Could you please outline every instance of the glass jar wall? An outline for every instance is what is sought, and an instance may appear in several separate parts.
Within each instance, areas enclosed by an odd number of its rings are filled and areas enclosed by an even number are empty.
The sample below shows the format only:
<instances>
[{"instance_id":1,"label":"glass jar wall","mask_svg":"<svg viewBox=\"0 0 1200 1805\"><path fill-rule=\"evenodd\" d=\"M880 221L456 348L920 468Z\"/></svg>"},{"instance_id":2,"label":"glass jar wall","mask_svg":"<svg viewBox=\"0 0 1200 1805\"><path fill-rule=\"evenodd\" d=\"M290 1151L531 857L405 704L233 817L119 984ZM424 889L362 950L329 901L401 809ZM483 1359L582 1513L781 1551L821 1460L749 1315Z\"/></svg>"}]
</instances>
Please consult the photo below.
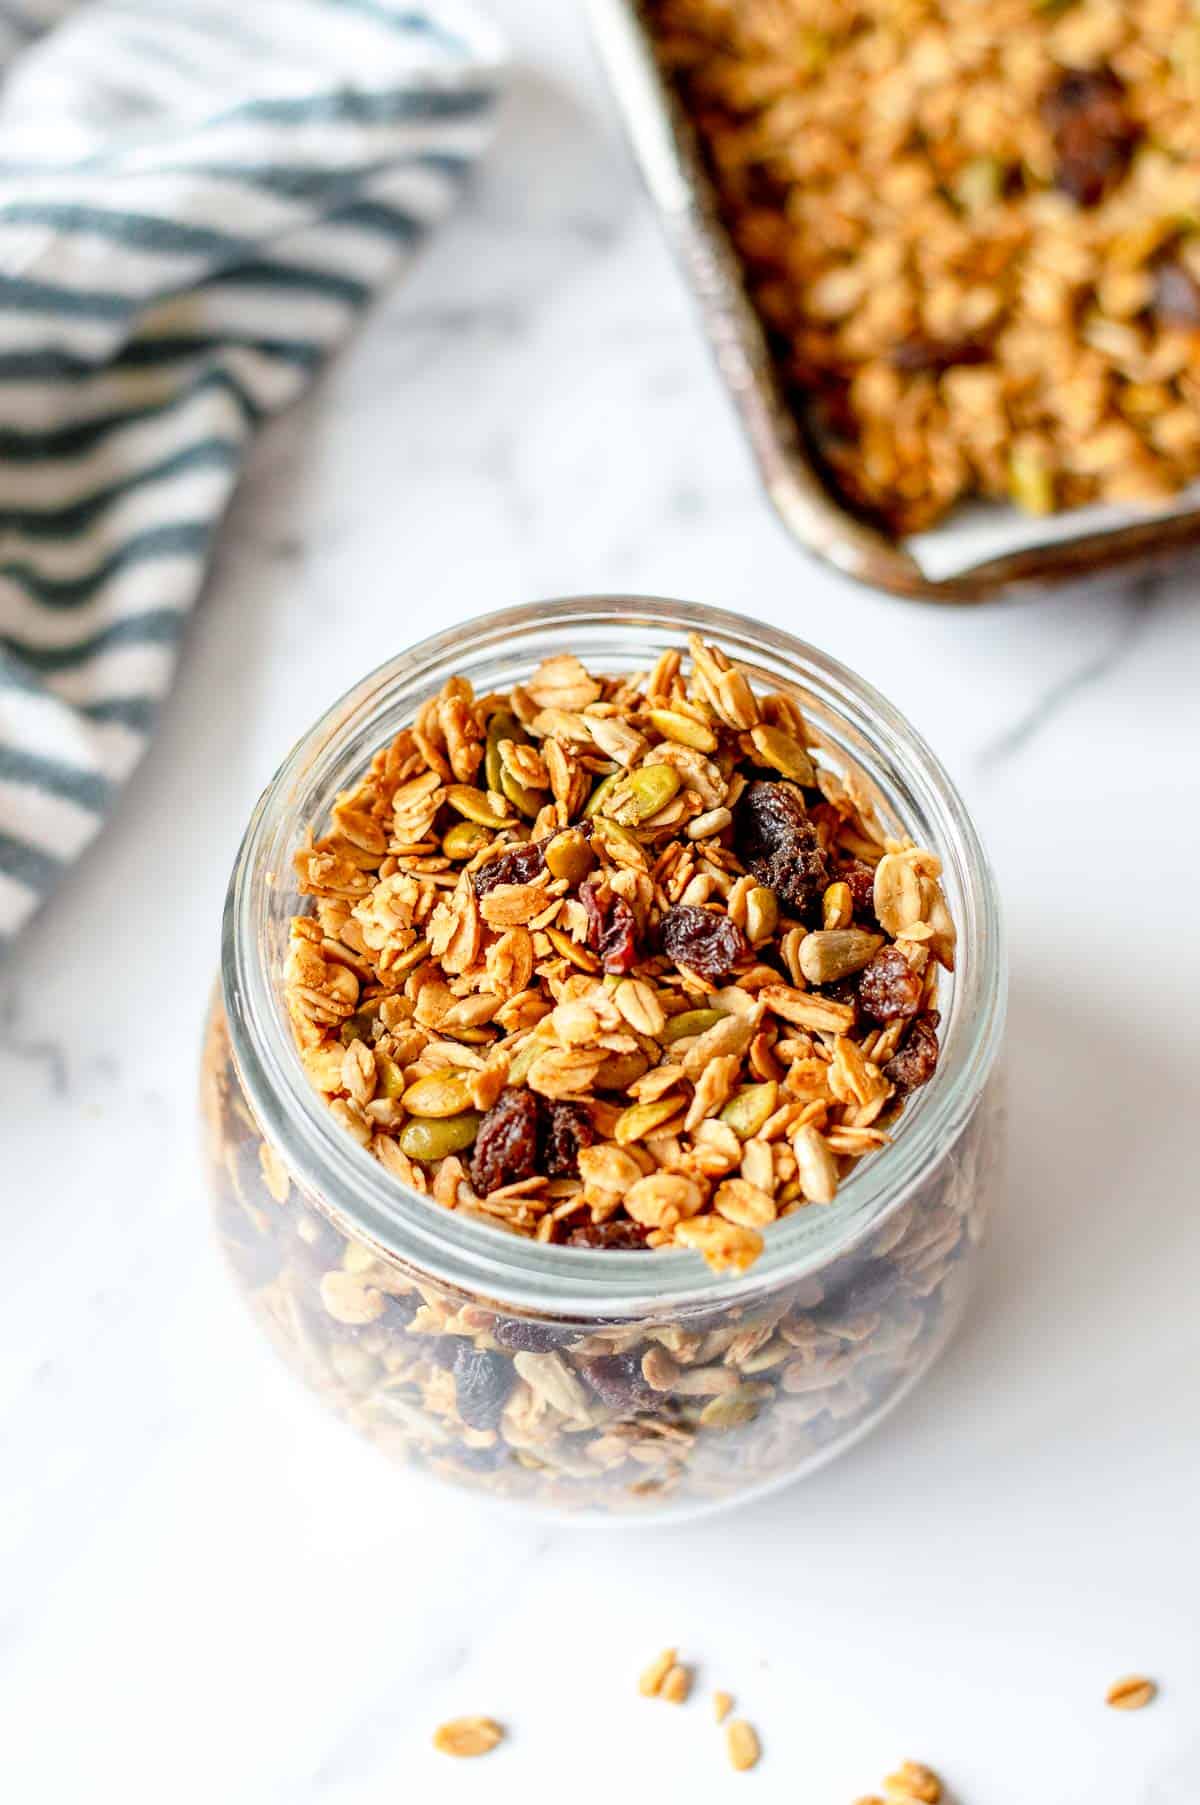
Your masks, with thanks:
<instances>
[{"instance_id":1,"label":"glass jar wall","mask_svg":"<svg viewBox=\"0 0 1200 1805\"><path fill-rule=\"evenodd\" d=\"M994 891L984 856L960 801L932 755L889 705L836 663L759 624L685 604L632 598L589 598L508 611L425 643L364 680L294 750L253 816L228 893L222 977L207 1034L202 1081L208 1160L219 1235L236 1277L277 1349L332 1407L385 1450L462 1485L589 1517L688 1511L738 1499L804 1474L870 1428L939 1355L963 1315L998 1169L997 1055L1003 1027L1004 968ZM891 1144L852 1171L831 1205L797 1211L768 1230L764 1254L742 1275L715 1274L684 1250L613 1252L532 1242L410 1191L346 1135L310 1082L295 1051L279 994L288 920L301 909L290 856L366 763L451 675L466 675L480 693L518 683L545 657L569 649L601 673L642 670L692 629L721 646L762 688L792 689L821 740L820 761L866 780L886 831L908 833L942 857L944 889L959 930L958 968L942 989L942 1052L934 1080L908 1103Z\"/></svg>"}]
</instances>

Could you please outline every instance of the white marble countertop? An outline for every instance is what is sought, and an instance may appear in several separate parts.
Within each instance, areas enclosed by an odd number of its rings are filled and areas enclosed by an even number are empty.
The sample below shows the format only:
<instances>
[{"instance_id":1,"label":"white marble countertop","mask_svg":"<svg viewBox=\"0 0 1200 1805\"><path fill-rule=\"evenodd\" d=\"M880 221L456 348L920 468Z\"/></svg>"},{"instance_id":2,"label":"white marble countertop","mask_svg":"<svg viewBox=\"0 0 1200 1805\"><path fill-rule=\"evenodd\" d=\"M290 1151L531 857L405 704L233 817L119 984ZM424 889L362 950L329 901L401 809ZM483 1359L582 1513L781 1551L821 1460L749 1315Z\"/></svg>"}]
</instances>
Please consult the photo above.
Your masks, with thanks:
<instances>
[{"instance_id":1,"label":"white marble countertop","mask_svg":"<svg viewBox=\"0 0 1200 1805\"><path fill-rule=\"evenodd\" d=\"M1196 690L1200 616L1188 577L980 611L915 609L848 587L801 557L772 518L619 138L573 7L496 0L519 60L503 132L472 199L303 407L266 434L240 496L155 749L105 836L0 973L3 1260L0 1281L0 1789L16 1805L119 1799L130 1805L371 1805L434 1793L446 1800L721 1798L734 1786L704 1699L677 1713L636 1697L636 1670L665 1641L677 1642L762 1730L758 1796L806 1805L849 1805L906 1754L942 1768L963 1805L1186 1805L1200 1796L1199 1312L1195 1108L1200 1047L1193 898L1200 875ZM351 679L433 627L516 599L605 588L679 594L759 614L819 641L888 691L933 741L974 807L1001 876L1012 942L1010 1186L972 1320L940 1368L871 1440L797 1490L697 1526L596 1534L513 1519L392 1470L303 1396L261 1343L218 1265L202 1203L193 1114L197 1047L227 874L248 808L287 744ZM447 1762L429 1748L434 1724L466 1711L502 1716L513 1736L486 1764ZM1106 1684L1131 1668L1160 1678L1160 1702L1136 1716L1105 1710Z\"/></svg>"}]
</instances>

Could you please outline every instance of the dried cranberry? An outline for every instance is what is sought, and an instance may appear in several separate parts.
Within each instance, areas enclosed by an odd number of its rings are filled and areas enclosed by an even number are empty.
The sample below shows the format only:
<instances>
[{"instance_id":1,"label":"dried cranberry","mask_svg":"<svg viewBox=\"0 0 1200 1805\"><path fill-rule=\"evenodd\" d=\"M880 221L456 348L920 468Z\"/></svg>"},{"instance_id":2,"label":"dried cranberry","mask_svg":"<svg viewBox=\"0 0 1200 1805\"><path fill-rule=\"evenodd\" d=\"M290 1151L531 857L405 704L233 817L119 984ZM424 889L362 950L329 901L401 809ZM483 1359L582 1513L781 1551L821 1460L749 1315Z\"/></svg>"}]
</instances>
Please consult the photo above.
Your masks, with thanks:
<instances>
[{"instance_id":1,"label":"dried cranberry","mask_svg":"<svg viewBox=\"0 0 1200 1805\"><path fill-rule=\"evenodd\" d=\"M915 1016L919 1011L923 988L922 977L913 970L904 956L895 946L884 946L862 971L858 987L858 1002L867 1015L880 1022Z\"/></svg>"},{"instance_id":2,"label":"dried cranberry","mask_svg":"<svg viewBox=\"0 0 1200 1805\"><path fill-rule=\"evenodd\" d=\"M476 1349L470 1342L462 1341L459 1345L453 1368L459 1417L470 1427L479 1430L491 1430L496 1428L517 1376L511 1362L493 1351Z\"/></svg>"},{"instance_id":3,"label":"dried cranberry","mask_svg":"<svg viewBox=\"0 0 1200 1805\"><path fill-rule=\"evenodd\" d=\"M1166 258L1157 263L1154 270L1152 305L1156 317L1165 324L1192 330L1200 329L1200 283L1183 264L1172 258Z\"/></svg>"},{"instance_id":4,"label":"dried cranberry","mask_svg":"<svg viewBox=\"0 0 1200 1805\"><path fill-rule=\"evenodd\" d=\"M512 1184L533 1176L537 1172L540 1117L540 1104L536 1093L520 1087L507 1087L480 1123L470 1163L471 1181L477 1193L487 1195L504 1185Z\"/></svg>"},{"instance_id":5,"label":"dried cranberry","mask_svg":"<svg viewBox=\"0 0 1200 1805\"><path fill-rule=\"evenodd\" d=\"M712 984L723 982L748 951L747 943L738 927L725 914L698 906L676 905L667 912L661 923L661 940L664 951L677 966L684 966Z\"/></svg>"},{"instance_id":6,"label":"dried cranberry","mask_svg":"<svg viewBox=\"0 0 1200 1805\"><path fill-rule=\"evenodd\" d=\"M638 955L635 917L628 903L605 885L587 879L579 888L579 897L586 911L588 923L588 945L593 952L598 953L605 972L622 975L627 974L636 963Z\"/></svg>"},{"instance_id":7,"label":"dried cranberry","mask_svg":"<svg viewBox=\"0 0 1200 1805\"><path fill-rule=\"evenodd\" d=\"M774 892L781 901L804 921L815 922L818 917L822 895L830 880L827 863L814 826L808 815L800 788L790 782L759 780L749 784L737 807L736 830L738 852L748 871Z\"/></svg>"},{"instance_id":8,"label":"dried cranberry","mask_svg":"<svg viewBox=\"0 0 1200 1805\"><path fill-rule=\"evenodd\" d=\"M588 1222L574 1227L565 1239L567 1245L615 1251L632 1250L645 1250L647 1229L627 1218L616 1218L600 1223Z\"/></svg>"},{"instance_id":9,"label":"dried cranberry","mask_svg":"<svg viewBox=\"0 0 1200 1805\"><path fill-rule=\"evenodd\" d=\"M552 1178L573 1178L579 1176L578 1157L580 1149L594 1145L596 1137L590 1114L582 1105L566 1102L551 1102L547 1111L542 1150L543 1171Z\"/></svg>"},{"instance_id":10,"label":"dried cranberry","mask_svg":"<svg viewBox=\"0 0 1200 1805\"><path fill-rule=\"evenodd\" d=\"M977 341L968 340L958 341L939 340L914 335L895 345L891 351L889 359L895 369L905 373L939 375L950 368L963 365L976 365L988 361L991 354L987 346Z\"/></svg>"},{"instance_id":11,"label":"dried cranberry","mask_svg":"<svg viewBox=\"0 0 1200 1805\"><path fill-rule=\"evenodd\" d=\"M933 1075L937 1065L940 1047L937 1031L938 1011L921 1014L912 1023L900 1048L884 1066L884 1075L902 1092L910 1092L925 1085Z\"/></svg>"},{"instance_id":12,"label":"dried cranberry","mask_svg":"<svg viewBox=\"0 0 1200 1805\"><path fill-rule=\"evenodd\" d=\"M874 868L863 861L853 860L836 871L835 880L846 883L851 893L854 920L860 924L873 928L879 927L874 907Z\"/></svg>"},{"instance_id":13,"label":"dried cranberry","mask_svg":"<svg viewBox=\"0 0 1200 1805\"><path fill-rule=\"evenodd\" d=\"M514 846L487 862L472 873L472 881L477 897L483 897L499 885L532 883L545 868L543 841L532 841Z\"/></svg>"},{"instance_id":14,"label":"dried cranberry","mask_svg":"<svg viewBox=\"0 0 1200 1805\"><path fill-rule=\"evenodd\" d=\"M496 1320L492 1328L492 1335L499 1345L512 1352L544 1352L553 1350L560 1346L564 1339L564 1331L549 1325L521 1318Z\"/></svg>"},{"instance_id":15,"label":"dried cranberry","mask_svg":"<svg viewBox=\"0 0 1200 1805\"><path fill-rule=\"evenodd\" d=\"M654 1401L658 1395L643 1377L639 1355L630 1353L596 1356L578 1361L579 1371L590 1387L605 1404L620 1410L639 1407Z\"/></svg>"},{"instance_id":16,"label":"dried cranberry","mask_svg":"<svg viewBox=\"0 0 1200 1805\"><path fill-rule=\"evenodd\" d=\"M1055 184L1081 206L1095 206L1120 179L1129 162L1139 129L1127 110L1124 84L1109 68L1095 70L1066 70L1043 95L1040 104L1042 119L1052 135L1056 159Z\"/></svg>"}]
</instances>

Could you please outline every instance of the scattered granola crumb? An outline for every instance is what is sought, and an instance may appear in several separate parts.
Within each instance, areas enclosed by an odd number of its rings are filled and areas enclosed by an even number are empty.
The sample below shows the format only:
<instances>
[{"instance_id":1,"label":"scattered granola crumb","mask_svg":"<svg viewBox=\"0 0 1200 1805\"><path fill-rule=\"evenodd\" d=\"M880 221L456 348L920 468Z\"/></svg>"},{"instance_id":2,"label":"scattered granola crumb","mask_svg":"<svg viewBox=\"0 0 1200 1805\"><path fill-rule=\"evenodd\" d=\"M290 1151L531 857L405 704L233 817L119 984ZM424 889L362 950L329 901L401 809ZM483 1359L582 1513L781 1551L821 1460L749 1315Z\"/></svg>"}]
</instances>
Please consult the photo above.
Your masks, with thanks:
<instances>
[{"instance_id":1,"label":"scattered granola crumb","mask_svg":"<svg viewBox=\"0 0 1200 1805\"><path fill-rule=\"evenodd\" d=\"M757 1734L750 1724L741 1719L732 1721L728 1726L726 1736L729 1760L736 1771L748 1771L756 1765L760 1757L760 1744Z\"/></svg>"},{"instance_id":2,"label":"scattered granola crumb","mask_svg":"<svg viewBox=\"0 0 1200 1805\"><path fill-rule=\"evenodd\" d=\"M943 1796L942 1782L934 1771L923 1763L907 1760L892 1774L886 1777L884 1784L885 1794L899 1805L913 1805L917 1801L922 1805L938 1805Z\"/></svg>"},{"instance_id":3,"label":"scattered granola crumb","mask_svg":"<svg viewBox=\"0 0 1200 1805\"><path fill-rule=\"evenodd\" d=\"M487 1754L503 1740L505 1732L495 1720L484 1716L466 1716L445 1722L434 1732L433 1743L438 1752L460 1758L469 1758Z\"/></svg>"},{"instance_id":4,"label":"scattered granola crumb","mask_svg":"<svg viewBox=\"0 0 1200 1805\"><path fill-rule=\"evenodd\" d=\"M733 1697L728 1691L718 1690L713 1693L713 1703L715 1719L719 1725L724 1722L733 1706Z\"/></svg>"},{"instance_id":5,"label":"scattered granola crumb","mask_svg":"<svg viewBox=\"0 0 1200 1805\"><path fill-rule=\"evenodd\" d=\"M1106 1695L1106 1703L1111 1707L1122 1710L1135 1710L1142 1709L1153 1701L1157 1694L1157 1684L1152 1680L1139 1675L1121 1677L1111 1685Z\"/></svg>"},{"instance_id":6,"label":"scattered granola crumb","mask_svg":"<svg viewBox=\"0 0 1200 1805\"><path fill-rule=\"evenodd\" d=\"M660 1695L663 1684L667 1676L676 1665L677 1650L673 1647L665 1649L643 1670L638 1683L640 1693L647 1697L656 1697Z\"/></svg>"},{"instance_id":7,"label":"scattered granola crumb","mask_svg":"<svg viewBox=\"0 0 1200 1805\"><path fill-rule=\"evenodd\" d=\"M674 1704L683 1704L690 1695L692 1684L691 1669L677 1663L668 1670L659 1689L658 1696L665 1700Z\"/></svg>"}]
</instances>

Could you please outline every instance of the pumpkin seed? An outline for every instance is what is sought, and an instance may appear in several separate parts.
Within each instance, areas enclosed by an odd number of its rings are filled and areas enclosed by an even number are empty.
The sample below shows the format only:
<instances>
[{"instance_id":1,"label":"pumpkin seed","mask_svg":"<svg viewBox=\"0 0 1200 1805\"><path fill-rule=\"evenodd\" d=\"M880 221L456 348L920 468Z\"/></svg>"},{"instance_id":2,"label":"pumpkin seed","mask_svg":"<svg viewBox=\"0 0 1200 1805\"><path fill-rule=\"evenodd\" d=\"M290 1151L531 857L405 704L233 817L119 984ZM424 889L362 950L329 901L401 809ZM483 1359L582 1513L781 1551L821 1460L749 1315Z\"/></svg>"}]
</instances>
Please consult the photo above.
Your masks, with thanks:
<instances>
[{"instance_id":1,"label":"pumpkin seed","mask_svg":"<svg viewBox=\"0 0 1200 1805\"><path fill-rule=\"evenodd\" d=\"M673 742L685 745L704 752L710 752L717 748L717 737L709 727L687 715L666 709L654 709L649 711L649 719L662 735Z\"/></svg>"},{"instance_id":2,"label":"pumpkin seed","mask_svg":"<svg viewBox=\"0 0 1200 1805\"><path fill-rule=\"evenodd\" d=\"M838 981L862 969L884 943L883 937L860 929L845 928L810 932L801 941L798 954L801 971L809 983L819 985Z\"/></svg>"},{"instance_id":3,"label":"pumpkin seed","mask_svg":"<svg viewBox=\"0 0 1200 1805\"><path fill-rule=\"evenodd\" d=\"M720 1118L743 1141L753 1138L760 1131L776 1107L777 1085L773 1080L741 1088L720 1111Z\"/></svg>"},{"instance_id":4,"label":"pumpkin seed","mask_svg":"<svg viewBox=\"0 0 1200 1805\"><path fill-rule=\"evenodd\" d=\"M613 772L602 780L593 790L583 808L583 818L591 818L602 811L613 790L625 774L621 772Z\"/></svg>"},{"instance_id":5,"label":"pumpkin seed","mask_svg":"<svg viewBox=\"0 0 1200 1805\"><path fill-rule=\"evenodd\" d=\"M663 1031L657 1038L666 1046L679 1040L703 1033L717 1024L722 1018L722 1013L714 1009L697 1009L685 1011L669 1018Z\"/></svg>"},{"instance_id":6,"label":"pumpkin seed","mask_svg":"<svg viewBox=\"0 0 1200 1805\"><path fill-rule=\"evenodd\" d=\"M398 1099L403 1095L406 1087L402 1069L396 1062L386 1055L376 1054L377 1081L380 1094L385 1098Z\"/></svg>"},{"instance_id":7,"label":"pumpkin seed","mask_svg":"<svg viewBox=\"0 0 1200 1805\"><path fill-rule=\"evenodd\" d=\"M504 796L523 814L530 819L535 819L545 799L544 793L521 784L508 769L502 769L500 776L499 787Z\"/></svg>"},{"instance_id":8,"label":"pumpkin seed","mask_svg":"<svg viewBox=\"0 0 1200 1805\"><path fill-rule=\"evenodd\" d=\"M699 1421L703 1427L711 1429L729 1429L750 1421L757 1415L761 1394L759 1386L745 1386L724 1395L713 1398L701 1411Z\"/></svg>"},{"instance_id":9,"label":"pumpkin seed","mask_svg":"<svg viewBox=\"0 0 1200 1805\"><path fill-rule=\"evenodd\" d=\"M816 773L810 756L802 744L790 734L765 723L760 723L751 729L751 739L757 751L766 763L786 776L808 788L816 784Z\"/></svg>"},{"instance_id":10,"label":"pumpkin seed","mask_svg":"<svg viewBox=\"0 0 1200 1805\"><path fill-rule=\"evenodd\" d=\"M746 896L746 933L751 946L758 946L772 937L778 924L779 913L777 899L772 890L764 886L755 886Z\"/></svg>"},{"instance_id":11,"label":"pumpkin seed","mask_svg":"<svg viewBox=\"0 0 1200 1805\"><path fill-rule=\"evenodd\" d=\"M460 820L449 829L443 838L442 849L445 856L453 860L466 861L491 843L492 836L484 827L472 820Z\"/></svg>"},{"instance_id":12,"label":"pumpkin seed","mask_svg":"<svg viewBox=\"0 0 1200 1805\"><path fill-rule=\"evenodd\" d=\"M822 903L822 916L824 929L831 930L847 928L851 925L853 917L853 896L847 883L839 881L828 886L824 893Z\"/></svg>"},{"instance_id":13,"label":"pumpkin seed","mask_svg":"<svg viewBox=\"0 0 1200 1805\"><path fill-rule=\"evenodd\" d=\"M642 765L631 773L623 790L621 803L612 810L613 817L623 825L633 825L650 819L669 803L679 790L681 781L679 772L671 765Z\"/></svg>"},{"instance_id":14,"label":"pumpkin seed","mask_svg":"<svg viewBox=\"0 0 1200 1805\"><path fill-rule=\"evenodd\" d=\"M599 962L591 952L577 943L565 932L554 927L548 927L545 931L548 939L556 951L579 969L590 974L598 972L600 968Z\"/></svg>"},{"instance_id":15,"label":"pumpkin seed","mask_svg":"<svg viewBox=\"0 0 1200 1805\"><path fill-rule=\"evenodd\" d=\"M525 1041L513 1056L510 1062L507 1079L508 1086L524 1084L533 1061L547 1048L547 1042L532 1037Z\"/></svg>"},{"instance_id":16,"label":"pumpkin seed","mask_svg":"<svg viewBox=\"0 0 1200 1805\"><path fill-rule=\"evenodd\" d=\"M406 1123L398 1138L401 1149L408 1158L424 1163L429 1163L465 1149L474 1142L482 1117L478 1111L468 1110L454 1116L439 1118L415 1118Z\"/></svg>"},{"instance_id":17,"label":"pumpkin seed","mask_svg":"<svg viewBox=\"0 0 1200 1805\"><path fill-rule=\"evenodd\" d=\"M471 822L484 826L497 829L506 825L510 819L507 809L502 814L488 795L476 787L464 784L458 784L447 787L444 798L457 812Z\"/></svg>"},{"instance_id":18,"label":"pumpkin seed","mask_svg":"<svg viewBox=\"0 0 1200 1805\"><path fill-rule=\"evenodd\" d=\"M517 744L530 744L529 736L515 715L507 711L501 711L491 717L487 730L484 767L488 788L494 792L502 789L503 765L499 749L501 740L510 740Z\"/></svg>"},{"instance_id":19,"label":"pumpkin seed","mask_svg":"<svg viewBox=\"0 0 1200 1805\"><path fill-rule=\"evenodd\" d=\"M633 1143L643 1138L680 1111L683 1102L679 1097L669 1096L650 1102L634 1104L625 1109L618 1117L614 1129L614 1139L621 1145Z\"/></svg>"},{"instance_id":20,"label":"pumpkin seed","mask_svg":"<svg viewBox=\"0 0 1200 1805\"><path fill-rule=\"evenodd\" d=\"M404 1091L403 1102L410 1115L422 1118L448 1118L461 1113L470 1103L470 1079L462 1072L455 1069L431 1074L417 1080Z\"/></svg>"},{"instance_id":21,"label":"pumpkin seed","mask_svg":"<svg viewBox=\"0 0 1200 1805\"><path fill-rule=\"evenodd\" d=\"M594 856L586 838L578 829L569 829L554 836L547 845L544 852L545 862L553 878L564 879L573 887L586 877L594 865Z\"/></svg>"},{"instance_id":22,"label":"pumpkin seed","mask_svg":"<svg viewBox=\"0 0 1200 1805\"><path fill-rule=\"evenodd\" d=\"M348 1047L356 1039L370 1046L372 1023L382 1001L382 997L377 997L362 1005L341 1027L340 1036L343 1045Z\"/></svg>"}]
</instances>

